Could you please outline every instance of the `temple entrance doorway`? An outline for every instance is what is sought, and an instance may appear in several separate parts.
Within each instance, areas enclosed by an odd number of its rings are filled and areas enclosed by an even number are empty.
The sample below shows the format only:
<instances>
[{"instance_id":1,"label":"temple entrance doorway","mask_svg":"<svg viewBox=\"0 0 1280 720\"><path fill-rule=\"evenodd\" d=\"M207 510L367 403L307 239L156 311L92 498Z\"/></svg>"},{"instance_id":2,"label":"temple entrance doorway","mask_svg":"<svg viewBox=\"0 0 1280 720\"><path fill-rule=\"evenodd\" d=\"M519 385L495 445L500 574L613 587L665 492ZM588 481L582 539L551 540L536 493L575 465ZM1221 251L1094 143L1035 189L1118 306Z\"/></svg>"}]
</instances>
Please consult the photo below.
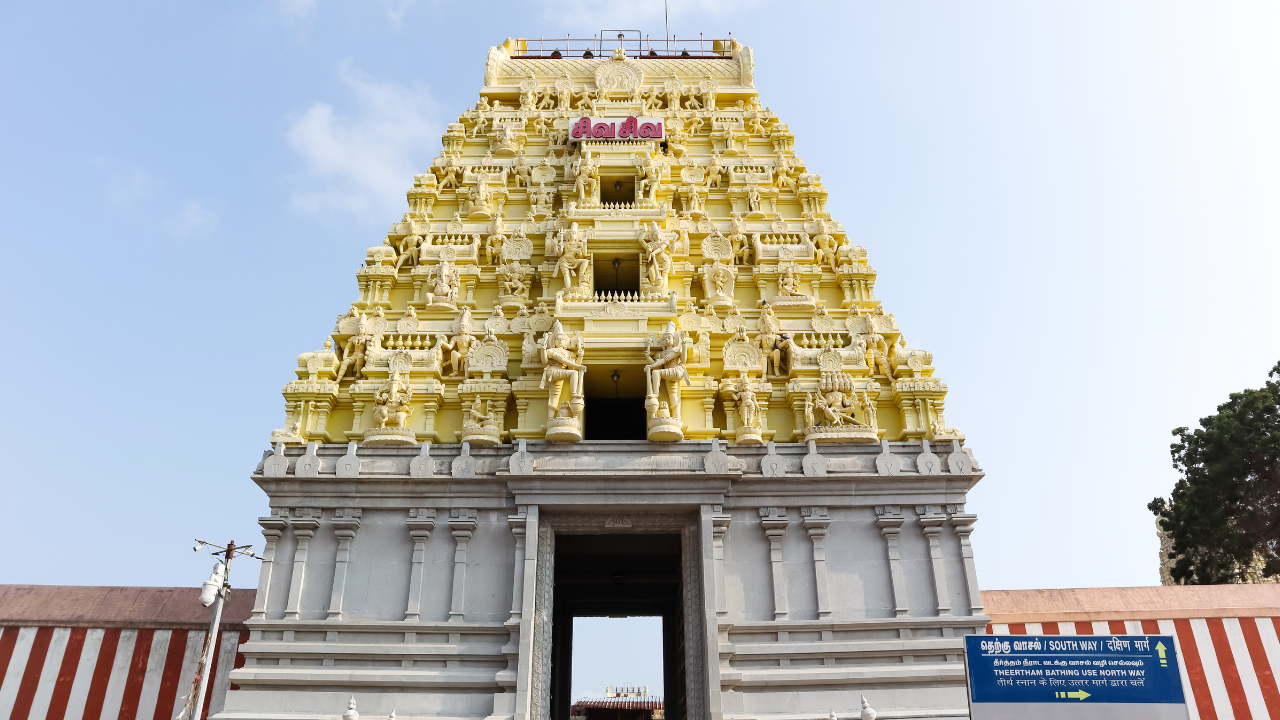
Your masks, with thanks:
<instances>
[{"instance_id":1,"label":"temple entrance doorway","mask_svg":"<svg viewBox=\"0 0 1280 720\"><path fill-rule=\"evenodd\" d=\"M686 720L686 692L684 642L684 617L681 564L681 534L556 534L554 548L554 574L551 649L550 720L571 720L575 617L661 617L664 712L666 720ZM578 642L609 642L602 638L580 638ZM616 647L619 655L627 653L627 647Z\"/></svg>"}]
</instances>

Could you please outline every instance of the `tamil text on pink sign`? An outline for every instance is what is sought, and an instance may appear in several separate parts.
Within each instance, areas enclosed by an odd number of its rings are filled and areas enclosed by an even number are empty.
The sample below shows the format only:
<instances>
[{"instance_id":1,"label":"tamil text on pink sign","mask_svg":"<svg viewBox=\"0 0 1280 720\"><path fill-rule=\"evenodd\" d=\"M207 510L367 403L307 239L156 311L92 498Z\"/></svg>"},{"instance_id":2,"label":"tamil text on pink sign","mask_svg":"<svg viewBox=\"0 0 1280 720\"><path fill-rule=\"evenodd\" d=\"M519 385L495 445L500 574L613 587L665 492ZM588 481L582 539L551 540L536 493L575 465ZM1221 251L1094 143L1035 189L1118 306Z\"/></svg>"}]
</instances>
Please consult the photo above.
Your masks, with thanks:
<instances>
[{"instance_id":1,"label":"tamil text on pink sign","mask_svg":"<svg viewBox=\"0 0 1280 720\"><path fill-rule=\"evenodd\" d=\"M571 139L664 139L663 121L657 119L629 117L627 118L601 118L581 117L571 121Z\"/></svg>"}]
</instances>

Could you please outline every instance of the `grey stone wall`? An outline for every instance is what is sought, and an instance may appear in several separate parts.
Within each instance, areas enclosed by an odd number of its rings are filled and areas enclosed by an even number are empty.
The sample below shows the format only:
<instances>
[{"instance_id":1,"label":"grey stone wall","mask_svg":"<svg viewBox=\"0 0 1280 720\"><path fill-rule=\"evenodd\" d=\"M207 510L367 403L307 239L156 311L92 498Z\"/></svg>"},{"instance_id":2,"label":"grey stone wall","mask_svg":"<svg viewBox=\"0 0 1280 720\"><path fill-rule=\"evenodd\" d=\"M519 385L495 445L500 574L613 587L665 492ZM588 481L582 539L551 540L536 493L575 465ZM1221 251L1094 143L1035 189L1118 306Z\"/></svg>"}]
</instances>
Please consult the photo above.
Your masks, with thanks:
<instances>
[{"instance_id":1,"label":"grey stone wall","mask_svg":"<svg viewBox=\"0 0 1280 720\"><path fill-rule=\"evenodd\" d=\"M866 694L882 718L965 717L962 638L985 626L967 534L976 518L964 512L965 494L983 475L970 454L958 446L932 449L944 466L934 474L920 474L915 457L931 450L921 444L726 447L711 443L583 442L570 445L529 443L521 449L432 446L425 459L417 448L313 446L266 458L252 476L267 494L272 513L260 520L268 541L244 667L231 675L241 690L231 693L220 718L334 718L354 695L361 716L531 720L545 716L549 628L534 626L546 609L552 557L547 547L555 533L680 532L686 546L685 613L689 720L826 718L857 716L858 696Z\"/></svg>"}]
</instances>

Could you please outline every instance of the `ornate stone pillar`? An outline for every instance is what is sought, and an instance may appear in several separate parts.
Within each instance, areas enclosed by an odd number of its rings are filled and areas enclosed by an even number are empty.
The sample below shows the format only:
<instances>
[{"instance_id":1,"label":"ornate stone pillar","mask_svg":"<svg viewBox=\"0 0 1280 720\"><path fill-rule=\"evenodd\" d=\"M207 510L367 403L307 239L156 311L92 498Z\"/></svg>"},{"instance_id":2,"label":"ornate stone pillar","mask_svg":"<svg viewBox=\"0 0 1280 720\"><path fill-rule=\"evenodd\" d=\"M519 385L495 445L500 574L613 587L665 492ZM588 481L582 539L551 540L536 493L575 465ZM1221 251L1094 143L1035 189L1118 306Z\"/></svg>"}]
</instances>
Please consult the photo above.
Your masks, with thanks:
<instances>
[{"instance_id":1,"label":"ornate stone pillar","mask_svg":"<svg viewBox=\"0 0 1280 720\"><path fill-rule=\"evenodd\" d=\"M290 620L300 620L300 607L305 580L306 566L309 544L319 526L320 510L313 508L296 508L294 512L295 516L289 523L297 541L292 570L289 595L284 618Z\"/></svg>"},{"instance_id":2,"label":"ornate stone pillar","mask_svg":"<svg viewBox=\"0 0 1280 720\"><path fill-rule=\"evenodd\" d=\"M410 509L407 523L414 546L411 562L411 574L405 620L411 622L421 622L421 603L426 543L435 524L435 510L427 508Z\"/></svg>"},{"instance_id":3,"label":"ornate stone pillar","mask_svg":"<svg viewBox=\"0 0 1280 720\"><path fill-rule=\"evenodd\" d=\"M522 611L519 629L517 676L514 720L531 720L536 711L532 706L533 660L534 645L533 641L535 612L536 581L538 570L537 564L539 552L539 507L531 504L527 510L524 570L522 577Z\"/></svg>"},{"instance_id":4,"label":"ornate stone pillar","mask_svg":"<svg viewBox=\"0 0 1280 720\"><path fill-rule=\"evenodd\" d=\"M259 518L258 522L261 527L265 542L260 569L260 577L252 615L252 619L265 619L266 615L268 598L274 569L274 557L278 540L282 537L284 530L288 528L287 510L283 509L273 508L271 516Z\"/></svg>"},{"instance_id":5,"label":"ornate stone pillar","mask_svg":"<svg viewBox=\"0 0 1280 720\"><path fill-rule=\"evenodd\" d=\"M831 520L825 507L802 507L803 523L813 544L813 560L819 619L829 618L831 614L827 577L827 570L825 566L825 551L824 542Z\"/></svg>"},{"instance_id":6,"label":"ornate stone pillar","mask_svg":"<svg viewBox=\"0 0 1280 720\"><path fill-rule=\"evenodd\" d=\"M946 519L938 506L917 506L916 511L920 525L929 545L933 577L937 599L938 613L941 616L951 615L950 601L945 574L945 566L940 545L940 538L942 526Z\"/></svg>"},{"instance_id":7,"label":"ornate stone pillar","mask_svg":"<svg viewBox=\"0 0 1280 720\"><path fill-rule=\"evenodd\" d=\"M361 509L338 508L332 521L338 541L338 546L335 558L335 571L327 619L339 621L342 617L342 609L351 543L360 525Z\"/></svg>"},{"instance_id":8,"label":"ornate stone pillar","mask_svg":"<svg viewBox=\"0 0 1280 720\"><path fill-rule=\"evenodd\" d=\"M466 572L466 556L467 546L477 525L477 510L468 508L455 508L450 510L449 528L456 541L451 607L449 615L449 622L462 622L464 617L464 607Z\"/></svg>"},{"instance_id":9,"label":"ornate stone pillar","mask_svg":"<svg viewBox=\"0 0 1280 720\"><path fill-rule=\"evenodd\" d=\"M727 598L725 588L724 565L724 539L731 521L731 516L723 511L723 505L713 505L711 519L712 525L715 591L715 606L717 617L722 618L727 616Z\"/></svg>"},{"instance_id":10,"label":"ornate stone pillar","mask_svg":"<svg viewBox=\"0 0 1280 720\"><path fill-rule=\"evenodd\" d=\"M515 539L514 561L513 565L514 569L511 613L507 624L515 623L517 628L521 618L523 602L523 587L524 563L526 540L526 528L528 520L528 506L518 506L516 515L511 515L507 518L510 529Z\"/></svg>"},{"instance_id":11,"label":"ornate stone pillar","mask_svg":"<svg viewBox=\"0 0 1280 720\"><path fill-rule=\"evenodd\" d=\"M948 506L948 510L954 512L950 516L949 521L957 535L960 543L967 589L969 596L971 614L976 615L981 614L983 610L976 574L973 551L969 537L973 530L973 526L977 519L976 515L970 514L964 514L964 507L960 505Z\"/></svg>"},{"instance_id":12,"label":"ornate stone pillar","mask_svg":"<svg viewBox=\"0 0 1280 720\"><path fill-rule=\"evenodd\" d=\"M762 527L769 541L773 591L775 605L774 620L787 620L786 580L782 554L782 544L788 521L786 508L774 507L764 507L759 509Z\"/></svg>"},{"instance_id":13,"label":"ornate stone pillar","mask_svg":"<svg viewBox=\"0 0 1280 720\"><path fill-rule=\"evenodd\" d=\"M896 505L875 506L877 522L883 536L886 540L887 553L890 565L891 580L894 599L895 616L906 616L908 612L905 581L900 555L898 542L901 526L904 520L901 514L901 507Z\"/></svg>"}]
</instances>

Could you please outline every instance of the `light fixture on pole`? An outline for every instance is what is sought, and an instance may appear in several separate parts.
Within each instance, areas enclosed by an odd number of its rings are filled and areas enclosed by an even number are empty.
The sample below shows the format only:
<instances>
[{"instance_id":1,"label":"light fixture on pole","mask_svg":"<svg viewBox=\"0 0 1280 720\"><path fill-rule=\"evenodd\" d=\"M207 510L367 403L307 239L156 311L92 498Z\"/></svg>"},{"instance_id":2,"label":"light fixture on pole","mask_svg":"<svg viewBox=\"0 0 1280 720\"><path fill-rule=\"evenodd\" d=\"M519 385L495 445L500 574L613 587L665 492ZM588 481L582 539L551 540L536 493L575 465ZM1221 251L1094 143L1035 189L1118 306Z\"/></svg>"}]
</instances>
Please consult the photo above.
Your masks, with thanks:
<instances>
[{"instance_id":1,"label":"light fixture on pole","mask_svg":"<svg viewBox=\"0 0 1280 720\"><path fill-rule=\"evenodd\" d=\"M193 685L182 710L174 720L182 720L184 716L194 720L199 720L203 712L205 694L211 668L217 659L212 656L217 646L217 640L223 608L230 591L229 578L230 565L235 556L241 555L261 560L261 558L250 551L251 545L237 546L232 540L226 547L197 539L193 551L197 551L207 546L218 548L210 554L223 557L222 561L217 562L208 580L203 583L199 598L203 606L215 605L213 615L201 655Z\"/></svg>"}]
</instances>

